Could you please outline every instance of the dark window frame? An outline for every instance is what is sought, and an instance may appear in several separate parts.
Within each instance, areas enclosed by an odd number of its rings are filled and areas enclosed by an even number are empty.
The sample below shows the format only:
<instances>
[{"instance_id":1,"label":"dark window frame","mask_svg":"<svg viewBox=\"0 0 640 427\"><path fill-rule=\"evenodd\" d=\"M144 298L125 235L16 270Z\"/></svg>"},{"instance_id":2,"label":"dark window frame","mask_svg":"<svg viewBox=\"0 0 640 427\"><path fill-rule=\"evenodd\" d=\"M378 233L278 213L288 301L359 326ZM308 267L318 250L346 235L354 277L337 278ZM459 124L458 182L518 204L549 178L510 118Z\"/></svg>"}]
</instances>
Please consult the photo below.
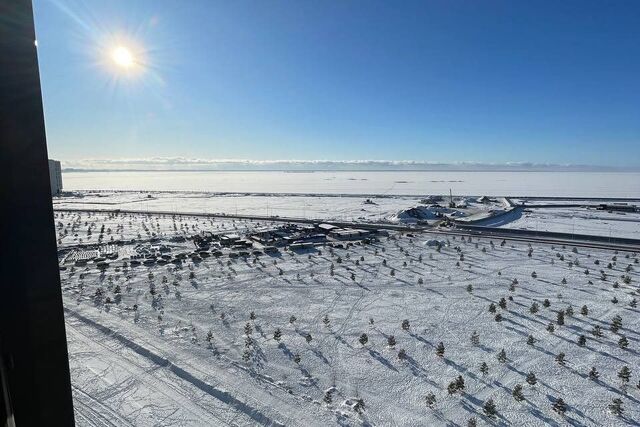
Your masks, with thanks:
<instances>
[{"instance_id":1,"label":"dark window frame","mask_svg":"<svg viewBox=\"0 0 640 427\"><path fill-rule=\"evenodd\" d=\"M0 231L0 374L0 423L4 425L74 425L73 405L53 214L48 168L46 139L31 0L0 0Z\"/></svg>"}]
</instances>

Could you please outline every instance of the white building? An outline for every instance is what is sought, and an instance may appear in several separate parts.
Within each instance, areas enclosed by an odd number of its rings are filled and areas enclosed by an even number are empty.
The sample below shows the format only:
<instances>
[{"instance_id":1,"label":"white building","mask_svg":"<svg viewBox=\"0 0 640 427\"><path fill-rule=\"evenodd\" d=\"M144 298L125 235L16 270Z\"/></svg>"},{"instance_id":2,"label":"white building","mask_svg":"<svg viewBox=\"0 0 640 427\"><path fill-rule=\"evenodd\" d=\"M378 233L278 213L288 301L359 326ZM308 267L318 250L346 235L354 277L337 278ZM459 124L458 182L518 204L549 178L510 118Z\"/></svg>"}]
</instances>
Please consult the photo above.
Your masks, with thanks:
<instances>
[{"instance_id":1,"label":"white building","mask_svg":"<svg viewBox=\"0 0 640 427\"><path fill-rule=\"evenodd\" d=\"M48 161L50 182L51 188L51 194L55 196L60 194L62 192L63 186L61 170L61 165L60 161L49 159Z\"/></svg>"}]
</instances>

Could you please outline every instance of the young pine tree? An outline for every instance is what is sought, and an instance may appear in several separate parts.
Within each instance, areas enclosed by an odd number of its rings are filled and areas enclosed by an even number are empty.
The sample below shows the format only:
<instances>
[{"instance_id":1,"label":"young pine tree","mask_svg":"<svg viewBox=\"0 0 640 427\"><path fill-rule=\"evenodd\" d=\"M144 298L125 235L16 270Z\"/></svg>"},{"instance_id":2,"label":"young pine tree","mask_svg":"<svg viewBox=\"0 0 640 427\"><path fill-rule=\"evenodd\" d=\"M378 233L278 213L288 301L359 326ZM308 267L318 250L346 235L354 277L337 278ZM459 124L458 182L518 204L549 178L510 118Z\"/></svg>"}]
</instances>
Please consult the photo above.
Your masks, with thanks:
<instances>
[{"instance_id":1,"label":"young pine tree","mask_svg":"<svg viewBox=\"0 0 640 427\"><path fill-rule=\"evenodd\" d=\"M525 379L528 384L533 385L537 384L537 380L536 376L533 372L529 372L526 376L526 378Z\"/></svg>"},{"instance_id":2,"label":"young pine tree","mask_svg":"<svg viewBox=\"0 0 640 427\"><path fill-rule=\"evenodd\" d=\"M567 406L563 399L559 398L554 402L553 406L553 410L558 413L558 414L563 415L565 414L567 410Z\"/></svg>"},{"instance_id":3,"label":"young pine tree","mask_svg":"<svg viewBox=\"0 0 640 427\"><path fill-rule=\"evenodd\" d=\"M493 314L496 313L496 305L493 303L491 303L489 307L489 312Z\"/></svg>"},{"instance_id":4,"label":"young pine tree","mask_svg":"<svg viewBox=\"0 0 640 427\"><path fill-rule=\"evenodd\" d=\"M479 369L480 369L480 371L483 375L483 376L487 375L487 374L489 370L488 366L486 362L482 362Z\"/></svg>"},{"instance_id":5,"label":"young pine tree","mask_svg":"<svg viewBox=\"0 0 640 427\"><path fill-rule=\"evenodd\" d=\"M515 400L519 402L524 400L525 398L523 394L523 388L521 384L518 384L514 386L512 393L512 394Z\"/></svg>"},{"instance_id":6,"label":"young pine tree","mask_svg":"<svg viewBox=\"0 0 640 427\"><path fill-rule=\"evenodd\" d=\"M613 415L620 417L622 416L624 412L623 403L621 399L619 398L614 398L609 406L609 409Z\"/></svg>"},{"instance_id":7,"label":"young pine tree","mask_svg":"<svg viewBox=\"0 0 640 427\"><path fill-rule=\"evenodd\" d=\"M497 416L497 411L495 403L493 399L489 399L484 403L483 407L483 411L485 415L489 418L493 418Z\"/></svg>"},{"instance_id":8,"label":"young pine tree","mask_svg":"<svg viewBox=\"0 0 640 427\"><path fill-rule=\"evenodd\" d=\"M430 392L426 394L425 398L425 402L428 407L431 408L436 404L436 396L431 392Z\"/></svg>"},{"instance_id":9,"label":"young pine tree","mask_svg":"<svg viewBox=\"0 0 640 427\"><path fill-rule=\"evenodd\" d=\"M470 339L472 344L477 346L478 345L480 344L480 339L478 333L475 331L473 331L471 336Z\"/></svg>"},{"instance_id":10,"label":"young pine tree","mask_svg":"<svg viewBox=\"0 0 640 427\"><path fill-rule=\"evenodd\" d=\"M364 333L360 336L359 341L362 346L366 345L368 341L368 337L366 333Z\"/></svg>"},{"instance_id":11,"label":"young pine tree","mask_svg":"<svg viewBox=\"0 0 640 427\"><path fill-rule=\"evenodd\" d=\"M618 341L618 345L621 349L625 349L627 348L629 344L628 339L624 336L622 336Z\"/></svg>"},{"instance_id":12,"label":"young pine tree","mask_svg":"<svg viewBox=\"0 0 640 427\"><path fill-rule=\"evenodd\" d=\"M560 326L564 325L565 322L563 321L565 320L564 313L563 311L558 311L557 314L557 324Z\"/></svg>"},{"instance_id":13,"label":"young pine tree","mask_svg":"<svg viewBox=\"0 0 640 427\"><path fill-rule=\"evenodd\" d=\"M624 367L619 371L617 376L621 379L621 382L625 385L629 382L631 374L631 373L630 369L626 366L622 366Z\"/></svg>"},{"instance_id":14,"label":"young pine tree","mask_svg":"<svg viewBox=\"0 0 640 427\"><path fill-rule=\"evenodd\" d=\"M388 346L393 348L396 344L396 340L394 336L392 335L387 338L387 342Z\"/></svg>"},{"instance_id":15,"label":"young pine tree","mask_svg":"<svg viewBox=\"0 0 640 427\"><path fill-rule=\"evenodd\" d=\"M329 327L330 323L330 319L329 319L328 315L325 315L323 319L323 322L326 327Z\"/></svg>"},{"instance_id":16,"label":"young pine tree","mask_svg":"<svg viewBox=\"0 0 640 427\"><path fill-rule=\"evenodd\" d=\"M404 349L400 349L398 353L398 359L402 361L403 359L404 361L407 357L406 352Z\"/></svg>"},{"instance_id":17,"label":"young pine tree","mask_svg":"<svg viewBox=\"0 0 640 427\"><path fill-rule=\"evenodd\" d=\"M439 357L444 357L445 349L443 342L439 342L439 343L436 348L436 355Z\"/></svg>"}]
</instances>

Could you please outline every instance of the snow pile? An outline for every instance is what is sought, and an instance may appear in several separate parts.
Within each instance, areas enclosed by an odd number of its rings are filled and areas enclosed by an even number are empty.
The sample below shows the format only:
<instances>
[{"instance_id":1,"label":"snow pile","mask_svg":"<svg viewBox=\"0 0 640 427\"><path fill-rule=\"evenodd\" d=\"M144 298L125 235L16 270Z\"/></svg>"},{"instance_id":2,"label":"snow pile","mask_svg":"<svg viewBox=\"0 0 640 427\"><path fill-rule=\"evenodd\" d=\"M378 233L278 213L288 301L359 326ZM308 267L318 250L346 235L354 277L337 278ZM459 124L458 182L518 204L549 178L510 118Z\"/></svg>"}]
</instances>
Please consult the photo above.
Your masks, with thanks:
<instances>
[{"instance_id":1,"label":"snow pile","mask_svg":"<svg viewBox=\"0 0 640 427\"><path fill-rule=\"evenodd\" d=\"M446 245L446 241L434 239L430 239L425 242L425 246L434 247L442 247Z\"/></svg>"},{"instance_id":2,"label":"snow pile","mask_svg":"<svg viewBox=\"0 0 640 427\"><path fill-rule=\"evenodd\" d=\"M400 210L389 218L390 221L408 224L415 223L422 221L434 220L443 218L445 216L465 216L463 212L448 208L443 207L436 205L429 206L416 206Z\"/></svg>"}]
</instances>

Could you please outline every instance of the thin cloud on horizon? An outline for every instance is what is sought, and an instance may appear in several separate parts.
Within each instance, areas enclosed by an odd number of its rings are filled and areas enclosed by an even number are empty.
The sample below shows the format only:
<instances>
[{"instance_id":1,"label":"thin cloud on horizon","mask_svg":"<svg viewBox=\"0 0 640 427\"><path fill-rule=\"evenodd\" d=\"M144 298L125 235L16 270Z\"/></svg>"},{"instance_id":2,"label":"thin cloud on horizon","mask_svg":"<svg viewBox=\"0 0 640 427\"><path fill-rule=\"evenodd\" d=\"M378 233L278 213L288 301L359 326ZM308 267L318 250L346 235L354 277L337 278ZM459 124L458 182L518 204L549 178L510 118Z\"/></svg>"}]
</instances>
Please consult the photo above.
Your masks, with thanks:
<instances>
[{"instance_id":1,"label":"thin cloud on horizon","mask_svg":"<svg viewBox=\"0 0 640 427\"><path fill-rule=\"evenodd\" d=\"M148 158L96 159L62 160L63 170L69 171L78 170L86 171L159 170L248 170L292 170L315 171L366 170L387 171L524 171L592 171L596 172L609 171L626 172L639 171L640 168L626 167L521 162L489 163L468 161L452 163L409 160L266 160L240 159L207 159L176 157L152 157Z\"/></svg>"}]
</instances>

